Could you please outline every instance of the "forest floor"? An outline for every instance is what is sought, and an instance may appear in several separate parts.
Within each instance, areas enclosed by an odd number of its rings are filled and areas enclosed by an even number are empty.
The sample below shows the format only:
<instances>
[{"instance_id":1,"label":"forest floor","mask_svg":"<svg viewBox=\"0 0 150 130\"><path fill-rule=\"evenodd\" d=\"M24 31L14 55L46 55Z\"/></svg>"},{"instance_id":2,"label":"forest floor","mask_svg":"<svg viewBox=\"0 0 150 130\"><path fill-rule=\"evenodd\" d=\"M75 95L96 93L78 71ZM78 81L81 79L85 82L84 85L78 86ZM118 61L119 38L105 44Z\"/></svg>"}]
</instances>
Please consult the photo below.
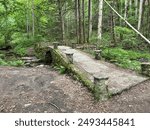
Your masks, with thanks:
<instances>
[{"instance_id":1,"label":"forest floor","mask_svg":"<svg viewBox=\"0 0 150 130\"><path fill-rule=\"evenodd\" d=\"M16 112L20 113L31 112L46 112L50 113L61 112L88 112L86 113L93 112L150 112L150 80L144 82L119 95L113 97L107 101L103 101L95 102L92 94L88 91L86 87L82 86L79 82L74 80L70 77L66 75L61 75L50 67L41 65L36 67L31 68L27 68L23 67L22 68L10 67L0 67L0 112Z\"/></svg>"}]
</instances>

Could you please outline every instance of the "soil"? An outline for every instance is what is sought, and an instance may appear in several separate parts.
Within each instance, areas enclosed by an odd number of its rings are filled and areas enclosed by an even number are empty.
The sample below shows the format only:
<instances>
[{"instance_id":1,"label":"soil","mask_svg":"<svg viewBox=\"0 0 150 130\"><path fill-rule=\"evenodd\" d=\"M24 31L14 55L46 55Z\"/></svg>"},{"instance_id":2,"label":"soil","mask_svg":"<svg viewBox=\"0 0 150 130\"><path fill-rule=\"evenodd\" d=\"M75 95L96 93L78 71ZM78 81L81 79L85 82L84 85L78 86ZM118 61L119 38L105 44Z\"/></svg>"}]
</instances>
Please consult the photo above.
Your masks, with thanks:
<instances>
[{"instance_id":1,"label":"soil","mask_svg":"<svg viewBox=\"0 0 150 130\"><path fill-rule=\"evenodd\" d=\"M36 67L30 68L0 67L0 112L5 113L31 113L29 112L38 113L46 113L69 112L73 113L80 112L84 113L95 112L118 112L116 113L124 112L122 113L129 112L133 113L136 112L150 112L150 79L142 83L137 85L129 90L124 92L121 94L113 97L106 101L102 101L96 102L93 97L91 93L88 91L86 87L82 86L79 82L74 80L70 77L66 75L61 75L56 71L52 68L48 66L41 65Z\"/></svg>"}]
</instances>

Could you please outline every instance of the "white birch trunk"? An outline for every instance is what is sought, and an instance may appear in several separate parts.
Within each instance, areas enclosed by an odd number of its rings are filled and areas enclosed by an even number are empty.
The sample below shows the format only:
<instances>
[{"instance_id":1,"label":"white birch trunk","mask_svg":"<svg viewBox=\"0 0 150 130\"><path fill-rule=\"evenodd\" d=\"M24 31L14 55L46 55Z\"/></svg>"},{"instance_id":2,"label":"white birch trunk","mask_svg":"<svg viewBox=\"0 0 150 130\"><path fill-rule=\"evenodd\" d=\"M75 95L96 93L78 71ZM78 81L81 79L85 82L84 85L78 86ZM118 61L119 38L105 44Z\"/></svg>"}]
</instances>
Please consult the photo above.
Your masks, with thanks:
<instances>
[{"instance_id":1,"label":"white birch trunk","mask_svg":"<svg viewBox=\"0 0 150 130\"><path fill-rule=\"evenodd\" d=\"M99 0L99 6L98 19L98 43L100 43L102 38L102 21L103 7L103 0Z\"/></svg>"},{"instance_id":2,"label":"white birch trunk","mask_svg":"<svg viewBox=\"0 0 150 130\"><path fill-rule=\"evenodd\" d=\"M138 25L138 30L140 30L141 26L142 16L143 8L143 4L144 0L140 0L139 12Z\"/></svg>"},{"instance_id":3,"label":"white birch trunk","mask_svg":"<svg viewBox=\"0 0 150 130\"><path fill-rule=\"evenodd\" d=\"M138 15L138 0L135 0L135 17L139 16Z\"/></svg>"},{"instance_id":4,"label":"white birch trunk","mask_svg":"<svg viewBox=\"0 0 150 130\"><path fill-rule=\"evenodd\" d=\"M130 11L132 8L132 0L129 1Z\"/></svg>"},{"instance_id":5,"label":"white birch trunk","mask_svg":"<svg viewBox=\"0 0 150 130\"><path fill-rule=\"evenodd\" d=\"M127 19L127 13L128 9L127 11L128 5L128 0L125 0L125 10L124 15L124 19Z\"/></svg>"}]
</instances>

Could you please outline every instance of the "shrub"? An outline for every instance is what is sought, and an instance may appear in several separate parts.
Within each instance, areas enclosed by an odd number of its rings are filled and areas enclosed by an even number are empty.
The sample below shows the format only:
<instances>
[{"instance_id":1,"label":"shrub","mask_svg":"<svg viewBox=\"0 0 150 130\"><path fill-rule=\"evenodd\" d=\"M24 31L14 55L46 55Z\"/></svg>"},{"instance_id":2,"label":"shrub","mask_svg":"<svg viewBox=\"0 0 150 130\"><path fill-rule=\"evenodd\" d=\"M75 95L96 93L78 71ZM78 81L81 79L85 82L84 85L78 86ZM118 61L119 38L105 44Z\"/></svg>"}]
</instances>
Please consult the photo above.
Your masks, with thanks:
<instances>
[{"instance_id":1,"label":"shrub","mask_svg":"<svg viewBox=\"0 0 150 130\"><path fill-rule=\"evenodd\" d=\"M119 48L106 48L108 49L104 49L102 53L103 57L106 57L104 58L112 62L115 62L115 64L124 68L126 68L134 70L140 70L140 61L138 60L142 59L146 59L146 60L150 61L150 54L146 53L135 52L133 51L129 51Z\"/></svg>"}]
</instances>

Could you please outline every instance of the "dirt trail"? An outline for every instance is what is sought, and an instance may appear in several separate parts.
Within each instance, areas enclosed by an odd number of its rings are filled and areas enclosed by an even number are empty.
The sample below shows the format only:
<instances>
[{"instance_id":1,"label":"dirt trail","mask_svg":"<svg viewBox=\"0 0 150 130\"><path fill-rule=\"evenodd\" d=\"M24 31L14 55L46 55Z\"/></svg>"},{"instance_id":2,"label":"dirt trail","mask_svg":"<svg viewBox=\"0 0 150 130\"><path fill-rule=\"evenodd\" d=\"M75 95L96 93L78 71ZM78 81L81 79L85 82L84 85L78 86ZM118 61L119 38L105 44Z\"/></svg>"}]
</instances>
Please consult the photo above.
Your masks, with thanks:
<instances>
[{"instance_id":1,"label":"dirt trail","mask_svg":"<svg viewBox=\"0 0 150 130\"><path fill-rule=\"evenodd\" d=\"M20 112L18 113L25 112L51 112L49 113L56 112L150 112L150 80L136 86L130 90L122 93L122 94L114 97L108 100L109 101L95 103L91 93L87 89L86 87L82 86L79 82L72 80L69 76L65 75L61 75L49 67L45 67L39 66L41 67L27 68L1 67L0 68L0 112Z\"/></svg>"}]
</instances>

